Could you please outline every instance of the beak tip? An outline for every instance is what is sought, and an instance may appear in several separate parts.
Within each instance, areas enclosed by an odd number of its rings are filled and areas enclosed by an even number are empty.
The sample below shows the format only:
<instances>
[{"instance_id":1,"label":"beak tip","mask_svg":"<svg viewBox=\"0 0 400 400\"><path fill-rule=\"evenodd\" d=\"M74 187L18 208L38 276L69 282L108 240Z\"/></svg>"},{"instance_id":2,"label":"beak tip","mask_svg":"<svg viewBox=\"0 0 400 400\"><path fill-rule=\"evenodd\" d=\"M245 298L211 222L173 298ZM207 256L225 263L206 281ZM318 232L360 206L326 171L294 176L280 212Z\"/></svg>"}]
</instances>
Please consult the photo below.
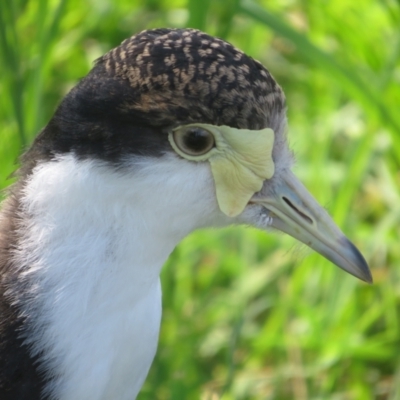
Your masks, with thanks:
<instances>
[{"instance_id":1,"label":"beak tip","mask_svg":"<svg viewBox=\"0 0 400 400\"><path fill-rule=\"evenodd\" d=\"M369 284L373 284L373 278L371 273L368 268L368 270L367 271L363 271L362 275L358 276L359 279Z\"/></svg>"},{"instance_id":2,"label":"beak tip","mask_svg":"<svg viewBox=\"0 0 400 400\"><path fill-rule=\"evenodd\" d=\"M361 280L367 283L372 284L373 282L373 278L371 272L367 263L365 259L355 245L344 236L344 241L345 241L344 245L349 248L353 257L355 268L351 271L347 271L349 272Z\"/></svg>"},{"instance_id":3,"label":"beak tip","mask_svg":"<svg viewBox=\"0 0 400 400\"><path fill-rule=\"evenodd\" d=\"M373 284L374 282L373 283L373 278L371 273L368 268L368 274L365 274L362 279L365 282L369 284Z\"/></svg>"}]
</instances>

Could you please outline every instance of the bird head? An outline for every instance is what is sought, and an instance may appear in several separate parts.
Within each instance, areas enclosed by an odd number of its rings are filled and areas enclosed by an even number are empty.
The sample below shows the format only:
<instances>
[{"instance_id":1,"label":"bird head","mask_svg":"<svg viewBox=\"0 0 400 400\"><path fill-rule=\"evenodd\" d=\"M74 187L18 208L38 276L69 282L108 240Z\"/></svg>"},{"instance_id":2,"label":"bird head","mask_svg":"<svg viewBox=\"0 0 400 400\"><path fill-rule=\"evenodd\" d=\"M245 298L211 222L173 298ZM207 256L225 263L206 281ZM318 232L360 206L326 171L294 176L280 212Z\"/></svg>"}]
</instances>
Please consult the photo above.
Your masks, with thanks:
<instances>
[{"instance_id":1,"label":"bird head","mask_svg":"<svg viewBox=\"0 0 400 400\"><path fill-rule=\"evenodd\" d=\"M142 32L126 40L98 60L89 74L66 96L48 125L37 138L34 144L25 156L26 164L33 168L41 161L54 160L69 153L79 162L94 158L103 165L111 166L117 174L125 176L125 186L117 196L138 204L142 202L152 204L154 218L161 224L168 224L171 233L185 225L180 237L199 227L247 224L261 229L285 232L318 252L344 270L365 281L371 282L372 278L364 258L291 171L294 160L287 143L285 98L282 90L272 76L261 64L227 42L194 29L157 29ZM134 179L141 176L140 182Z\"/></svg>"}]
</instances>

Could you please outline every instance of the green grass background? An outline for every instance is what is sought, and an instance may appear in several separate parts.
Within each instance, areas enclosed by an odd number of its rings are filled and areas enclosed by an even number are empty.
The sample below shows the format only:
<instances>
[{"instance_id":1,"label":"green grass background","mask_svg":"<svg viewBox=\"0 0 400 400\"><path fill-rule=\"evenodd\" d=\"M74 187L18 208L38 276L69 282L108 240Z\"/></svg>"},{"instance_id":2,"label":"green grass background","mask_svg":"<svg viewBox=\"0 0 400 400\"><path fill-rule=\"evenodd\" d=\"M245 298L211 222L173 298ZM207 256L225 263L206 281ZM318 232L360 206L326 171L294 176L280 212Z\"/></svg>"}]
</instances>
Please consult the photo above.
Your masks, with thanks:
<instances>
[{"instance_id":1,"label":"green grass background","mask_svg":"<svg viewBox=\"0 0 400 400\"><path fill-rule=\"evenodd\" d=\"M291 143L298 160L295 171L314 195L361 250L370 264L375 282L372 286L361 283L318 256L298 247L288 236L267 234L244 228L200 231L185 239L172 254L162 273L164 312L158 353L139 399L224 399L331 400L400 399L400 242L399 238L400 206L400 4L399 0L201 0L118 0L2 0L0 8L0 187L4 188L13 181L7 178L16 167L16 158L49 119L63 95L90 69L94 60L127 37L143 29L157 27L195 27L228 40L262 62L282 85L287 97Z\"/></svg>"}]
</instances>

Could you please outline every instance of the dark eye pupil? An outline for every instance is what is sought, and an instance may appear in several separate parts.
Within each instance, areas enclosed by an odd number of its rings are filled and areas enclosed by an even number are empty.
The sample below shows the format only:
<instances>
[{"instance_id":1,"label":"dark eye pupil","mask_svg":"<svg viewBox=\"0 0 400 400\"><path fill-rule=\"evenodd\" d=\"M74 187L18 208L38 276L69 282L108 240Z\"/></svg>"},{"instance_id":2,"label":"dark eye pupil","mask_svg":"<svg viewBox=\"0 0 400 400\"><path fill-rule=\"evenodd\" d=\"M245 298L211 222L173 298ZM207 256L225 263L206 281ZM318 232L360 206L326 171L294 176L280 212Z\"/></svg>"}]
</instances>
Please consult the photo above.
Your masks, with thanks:
<instances>
[{"instance_id":1,"label":"dark eye pupil","mask_svg":"<svg viewBox=\"0 0 400 400\"><path fill-rule=\"evenodd\" d=\"M183 138L183 142L186 148L196 152L200 152L206 148L209 147L211 138L210 137L210 133L201 129L194 128L189 130L185 133Z\"/></svg>"}]
</instances>

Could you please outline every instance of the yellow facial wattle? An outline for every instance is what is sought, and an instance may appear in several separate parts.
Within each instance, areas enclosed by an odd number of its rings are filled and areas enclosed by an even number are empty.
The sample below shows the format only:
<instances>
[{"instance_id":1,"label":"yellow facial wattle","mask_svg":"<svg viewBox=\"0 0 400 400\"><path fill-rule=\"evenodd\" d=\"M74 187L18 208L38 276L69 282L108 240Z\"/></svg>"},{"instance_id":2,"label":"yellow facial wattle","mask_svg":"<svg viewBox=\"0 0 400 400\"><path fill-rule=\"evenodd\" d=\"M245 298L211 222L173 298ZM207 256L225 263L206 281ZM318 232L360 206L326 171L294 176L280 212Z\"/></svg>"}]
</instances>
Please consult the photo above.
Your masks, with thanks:
<instances>
[{"instance_id":1,"label":"yellow facial wattle","mask_svg":"<svg viewBox=\"0 0 400 400\"><path fill-rule=\"evenodd\" d=\"M185 159L192 161L210 161L211 168L215 183L217 201L222 212L231 217L239 215L244 209L252 196L262 188L264 180L272 178L274 171L274 163L272 157L272 152L274 141L274 133L272 129L255 130L239 129L226 126L217 126L206 124L191 124L176 128L169 135L169 141L176 152ZM215 146L205 154L199 155L190 155L181 150L174 141L174 132L192 127L203 129L213 134Z\"/></svg>"}]
</instances>

